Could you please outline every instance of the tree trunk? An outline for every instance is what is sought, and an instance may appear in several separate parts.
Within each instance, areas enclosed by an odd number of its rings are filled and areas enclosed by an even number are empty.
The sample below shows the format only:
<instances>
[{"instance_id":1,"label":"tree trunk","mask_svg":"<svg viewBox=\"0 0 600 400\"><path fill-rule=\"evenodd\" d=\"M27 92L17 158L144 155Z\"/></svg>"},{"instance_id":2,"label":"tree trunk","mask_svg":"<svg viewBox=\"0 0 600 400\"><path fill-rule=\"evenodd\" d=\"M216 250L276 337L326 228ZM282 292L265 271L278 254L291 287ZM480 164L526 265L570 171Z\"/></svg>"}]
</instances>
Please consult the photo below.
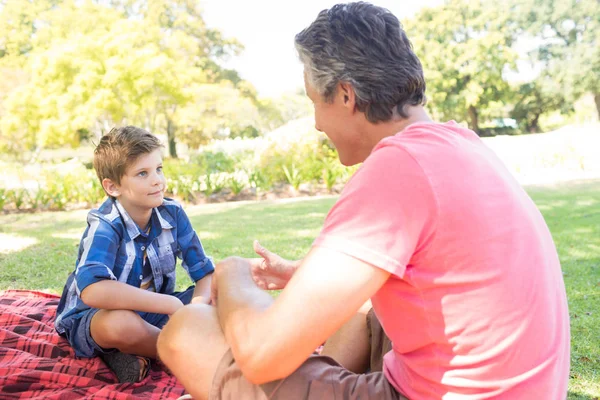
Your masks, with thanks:
<instances>
[{"instance_id":1,"label":"tree trunk","mask_svg":"<svg viewBox=\"0 0 600 400\"><path fill-rule=\"evenodd\" d=\"M529 133L535 133L540 132L539 122L540 114L536 114L529 125L528 129Z\"/></svg>"},{"instance_id":2,"label":"tree trunk","mask_svg":"<svg viewBox=\"0 0 600 400\"><path fill-rule=\"evenodd\" d=\"M594 98L598 114L598 119L600 122L600 93L595 93L594 96Z\"/></svg>"},{"instance_id":3,"label":"tree trunk","mask_svg":"<svg viewBox=\"0 0 600 400\"><path fill-rule=\"evenodd\" d=\"M479 131L478 124L478 114L477 109L473 106L469 106L468 110L469 120L469 128L475 132L475 133L479 134L478 129Z\"/></svg>"},{"instance_id":4,"label":"tree trunk","mask_svg":"<svg viewBox=\"0 0 600 400\"><path fill-rule=\"evenodd\" d=\"M167 132L168 144L169 154L171 158L178 158L177 151L176 152L175 130L175 125L169 117L167 120Z\"/></svg>"}]
</instances>

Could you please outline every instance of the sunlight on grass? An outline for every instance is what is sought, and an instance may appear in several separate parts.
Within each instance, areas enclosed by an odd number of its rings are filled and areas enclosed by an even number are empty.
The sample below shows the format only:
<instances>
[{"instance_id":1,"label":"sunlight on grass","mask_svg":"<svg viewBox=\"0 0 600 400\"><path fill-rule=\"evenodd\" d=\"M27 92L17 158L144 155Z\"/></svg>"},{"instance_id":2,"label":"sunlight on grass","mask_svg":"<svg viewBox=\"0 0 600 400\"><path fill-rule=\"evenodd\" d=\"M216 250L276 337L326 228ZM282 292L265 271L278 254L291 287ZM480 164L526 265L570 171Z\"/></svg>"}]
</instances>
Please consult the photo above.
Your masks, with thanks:
<instances>
[{"instance_id":1,"label":"sunlight on grass","mask_svg":"<svg viewBox=\"0 0 600 400\"><path fill-rule=\"evenodd\" d=\"M578 206L590 207L596 204L597 204L598 201L597 200L588 198L589 199L580 199L575 203L577 207Z\"/></svg>"},{"instance_id":2,"label":"sunlight on grass","mask_svg":"<svg viewBox=\"0 0 600 400\"><path fill-rule=\"evenodd\" d=\"M75 240L79 241L80 240L82 236L82 232L78 230L78 231L69 232L52 234L51 236L54 238L67 239Z\"/></svg>"},{"instance_id":3,"label":"sunlight on grass","mask_svg":"<svg viewBox=\"0 0 600 400\"><path fill-rule=\"evenodd\" d=\"M222 234L213 232L204 231L200 229L197 229L196 231L201 241L207 239L218 239L222 237Z\"/></svg>"},{"instance_id":4,"label":"sunlight on grass","mask_svg":"<svg viewBox=\"0 0 600 400\"><path fill-rule=\"evenodd\" d=\"M319 230L310 229L308 230L295 230L294 232L294 236L298 237L302 237L314 239L318 234L319 232Z\"/></svg>"},{"instance_id":5,"label":"sunlight on grass","mask_svg":"<svg viewBox=\"0 0 600 400\"><path fill-rule=\"evenodd\" d=\"M7 254L21 251L25 249L38 243L37 239L30 237L22 237L8 234L0 233L0 254Z\"/></svg>"}]
</instances>

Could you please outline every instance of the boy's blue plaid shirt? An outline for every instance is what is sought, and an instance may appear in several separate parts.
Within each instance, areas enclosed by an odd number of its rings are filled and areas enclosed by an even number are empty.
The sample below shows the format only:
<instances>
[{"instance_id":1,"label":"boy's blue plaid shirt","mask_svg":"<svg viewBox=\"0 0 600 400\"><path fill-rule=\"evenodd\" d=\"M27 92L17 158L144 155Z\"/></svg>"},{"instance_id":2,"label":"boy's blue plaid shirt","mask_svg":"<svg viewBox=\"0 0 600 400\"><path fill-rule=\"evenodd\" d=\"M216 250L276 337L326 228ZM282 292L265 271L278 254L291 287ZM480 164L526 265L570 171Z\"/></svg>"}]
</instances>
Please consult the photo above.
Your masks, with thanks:
<instances>
[{"instance_id":1,"label":"boy's blue plaid shirt","mask_svg":"<svg viewBox=\"0 0 600 400\"><path fill-rule=\"evenodd\" d=\"M76 269L69 277L63 291L60 303L57 310L56 329L61 334L69 329L71 318L77 318L79 313L91 308L82 302L80 295L84 288L96 282L107 279L116 280L139 288L141 283L143 256L145 251L151 266L156 292L169 294L175 291L175 275L176 257L181 258L183 267L194 282L215 271L213 263L205 254L199 239L182 207L175 201L165 198L162 205L153 209L148 234L141 231L119 202L109 198L97 209L90 211L87 218L88 226L84 233L80 243Z\"/></svg>"}]
</instances>

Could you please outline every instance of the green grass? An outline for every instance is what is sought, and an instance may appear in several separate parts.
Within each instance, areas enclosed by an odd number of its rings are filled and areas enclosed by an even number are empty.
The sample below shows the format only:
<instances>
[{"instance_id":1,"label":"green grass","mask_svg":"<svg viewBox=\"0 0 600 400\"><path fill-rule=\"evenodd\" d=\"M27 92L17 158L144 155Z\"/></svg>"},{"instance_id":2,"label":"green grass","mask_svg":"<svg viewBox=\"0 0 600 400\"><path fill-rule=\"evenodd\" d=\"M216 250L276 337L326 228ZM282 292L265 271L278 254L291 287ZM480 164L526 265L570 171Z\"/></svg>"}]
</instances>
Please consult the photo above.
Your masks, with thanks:
<instances>
[{"instance_id":1,"label":"green grass","mask_svg":"<svg viewBox=\"0 0 600 400\"><path fill-rule=\"evenodd\" d=\"M541 210L553 234L562 264L569 302L572 333L572 360L569 399L592 400L600 397L600 182L563 184L553 187L529 187L528 191ZM334 197L286 202L234 203L185 207L200 237L206 251L217 260L232 254L252 256L252 240L258 238L262 244L288 258L301 257L308 249L319 231L327 212L334 202ZM74 266L79 238L85 227L85 211L0 215L0 290L13 288L43 290L58 293ZM181 269L178 278L178 285L181 289L190 283Z\"/></svg>"}]
</instances>

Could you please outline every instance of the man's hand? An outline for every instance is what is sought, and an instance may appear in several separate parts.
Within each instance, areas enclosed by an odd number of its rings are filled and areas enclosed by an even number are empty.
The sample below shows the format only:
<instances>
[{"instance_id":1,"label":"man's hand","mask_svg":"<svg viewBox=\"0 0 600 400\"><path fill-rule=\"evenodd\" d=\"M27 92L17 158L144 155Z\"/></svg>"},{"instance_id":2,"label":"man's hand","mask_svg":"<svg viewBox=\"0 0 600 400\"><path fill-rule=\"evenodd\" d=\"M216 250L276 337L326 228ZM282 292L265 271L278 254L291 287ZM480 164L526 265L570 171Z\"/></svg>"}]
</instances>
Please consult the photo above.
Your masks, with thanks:
<instances>
[{"instance_id":1,"label":"man's hand","mask_svg":"<svg viewBox=\"0 0 600 400\"><path fill-rule=\"evenodd\" d=\"M261 246L256 239L253 244L254 250L261 258L250 259L252 277L258 286L262 289L275 290L284 288L298 267L298 262L287 260Z\"/></svg>"}]
</instances>

